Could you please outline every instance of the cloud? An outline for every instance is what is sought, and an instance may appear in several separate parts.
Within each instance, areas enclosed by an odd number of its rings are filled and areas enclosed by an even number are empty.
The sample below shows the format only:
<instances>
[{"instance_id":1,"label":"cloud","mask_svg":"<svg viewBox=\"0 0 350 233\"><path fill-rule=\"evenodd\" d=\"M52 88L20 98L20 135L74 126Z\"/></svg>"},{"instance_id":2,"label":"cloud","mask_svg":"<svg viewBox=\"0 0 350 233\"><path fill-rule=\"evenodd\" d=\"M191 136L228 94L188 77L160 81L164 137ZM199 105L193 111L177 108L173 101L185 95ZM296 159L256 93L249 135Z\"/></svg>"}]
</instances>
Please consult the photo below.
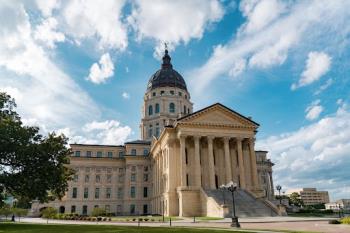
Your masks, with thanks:
<instances>
[{"instance_id":1,"label":"cloud","mask_svg":"<svg viewBox=\"0 0 350 233\"><path fill-rule=\"evenodd\" d=\"M59 32L56 31L57 25L57 19L51 17L46 19L42 22L42 24L36 26L36 29L34 33L34 39L44 43L47 47L52 48L54 48L56 42L61 42L65 41L65 37L63 33Z\"/></svg>"},{"instance_id":2,"label":"cloud","mask_svg":"<svg viewBox=\"0 0 350 233\"><path fill-rule=\"evenodd\" d=\"M320 104L320 100L315 100L306 108L305 112L307 113L306 115L306 119L310 120L314 120L317 119L323 110L323 108Z\"/></svg>"},{"instance_id":3,"label":"cloud","mask_svg":"<svg viewBox=\"0 0 350 233\"><path fill-rule=\"evenodd\" d=\"M168 42L171 49L180 43L187 44L192 39L201 39L205 30L207 29L209 25L220 20L224 14L224 9L220 2L216 0L203 1L199 0L186 1L188 0L173 1L169 0L165 1L159 0L150 1L144 0L136 0L133 5L131 14L127 19L129 23L136 33L139 40L146 38L156 39L157 43L157 48L162 47L164 42Z\"/></svg>"},{"instance_id":4,"label":"cloud","mask_svg":"<svg viewBox=\"0 0 350 233\"><path fill-rule=\"evenodd\" d=\"M109 53L106 53L102 55L98 63L94 63L90 68L90 72L88 78L87 76L87 80L89 80L94 83L97 84L103 83L114 75L114 66L110 56Z\"/></svg>"},{"instance_id":5,"label":"cloud","mask_svg":"<svg viewBox=\"0 0 350 233\"><path fill-rule=\"evenodd\" d=\"M58 0L36 0L36 4L38 8L45 17L48 17L52 15L52 11L60 7L60 1Z\"/></svg>"},{"instance_id":6,"label":"cloud","mask_svg":"<svg viewBox=\"0 0 350 233\"><path fill-rule=\"evenodd\" d=\"M113 120L107 120L105 121L93 121L85 124L82 128L82 130L73 130L70 128L63 128L57 131L58 134L62 133L70 138L70 143L78 143L112 145L121 145L127 140L130 135L132 131L129 126L121 126L120 122Z\"/></svg>"},{"instance_id":7,"label":"cloud","mask_svg":"<svg viewBox=\"0 0 350 233\"><path fill-rule=\"evenodd\" d=\"M330 70L331 62L331 58L326 53L322 52L311 52L308 54L308 58L306 62L306 66L304 71L303 71L300 79L298 83L297 84L293 84L291 88L294 90L300 87L308 85L316 81L317 81Z\"/></svg>"},{"instance_id":8,"label":"cloud","mask_svg":"<svg viewBox=\"0 0 350 233\"><path fill-rule=\"evenodd\" d=\"M333 84L333 78L332 80L331 78L327 80L326 83L319 87L318 90L317 89L314 93L314 95L317 95L321 93Z\"/></svg>"},{"instance_id":9,"label":"cloud","mask_svg":"<svg viewBox=\"0 0 350 233\"><path fill-rule=\"evenodd\" d=\"M316 187L325 190L330 190L332 199L343 198L350 195L349 182L349 172L350 162L348 158L350 147L350 112L346 105L342 104L334 114L323 118L318 121L293 132L284 133L277 136L272 136L257 142L257 148L267 150L272 160L276 165L274 167L274 174L275 183L279 183L286 189L308 187Z\"/></svg>"},{"instance_id":10,"label":"cloud","mask_svg":"<svg viewBox=\"0 0 350 233\"><path fill-rule=\"evenodd\" d=\"M126 99L130 99L130 94L126 92L123 92L122 95L123 98Z\"/></svg>"},{"instance_id":11,"label":"cloud","mask_svg":"<svg viewBox=\"0 0 350 233\"><path fill-rule=\"evenodd\" d=\"M3 17L0 23L0 89L7 90L16 97L19 112L24 119L34 119L41 123L44 123L50 129L63 126L69 124L77 124L82 121L90 119L99 115L99 111L97 106L85 92L55 63L45 49L34 40L33 35L33 30L30 23L28 15L24 7L21 3L14 1L5 1L0 6L0 13Z\"/></svg>"},{"instance_id":12,"label":"cloud","mask_svg":"<svg viewBox=\"0 0 350 233\"><path fill-rule=\"evenodd\" d=\"M242 13L246 18L246 22L242 24L237 33L233 36L231 40L224 44L219 44L213 47L213 52L207 61L201 66L189 71L188 74L189 86L193 91L192 96L196 99L211 82L221 77L229 76L232 70L236 65L238 61L246 60L248 65L240 72L249 69L265 69L284 64L288 58L289 54L297 50L304 51L308 48L315 46L316 41L318 46L323 46L325 42L329 48L336 48L347 37L350 25L348 24L349 12L344 10L344 7L348 7L346 2L306 1L297 2L285 1L252 1L252 4L243 1L240 6ZM315 77L323 72L314 73L310 72L306 72L304 77ZM259 15L269 18L267 23L257 21ZM321 60L327 66L327 57L321 54ZM326 35L332 35L333 40L330 38L326 40ZM272 8L266 7L267 4L275 5ZM293 53L296 57L300 54ZM271 12L271 18L267 15Z\"/></svg>"}]
</instances>

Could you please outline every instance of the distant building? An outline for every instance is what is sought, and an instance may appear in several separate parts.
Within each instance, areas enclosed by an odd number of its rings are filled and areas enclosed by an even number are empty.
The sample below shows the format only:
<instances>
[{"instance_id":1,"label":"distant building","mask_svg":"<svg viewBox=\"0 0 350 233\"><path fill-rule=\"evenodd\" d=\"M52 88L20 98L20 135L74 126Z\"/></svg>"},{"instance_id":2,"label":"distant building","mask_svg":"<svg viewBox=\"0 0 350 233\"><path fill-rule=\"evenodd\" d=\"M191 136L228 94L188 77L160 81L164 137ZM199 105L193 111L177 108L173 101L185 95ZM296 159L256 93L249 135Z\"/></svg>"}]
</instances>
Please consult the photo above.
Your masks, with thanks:
<instances>
[{"instance_id":1,"label":"distant building","mask_svg":"<svg viewBox=\"0 0 350 233\"><path fill-rule=\"evenodd\" d=\"M329 203L329 196L328 191L317 191L317 189L315 188L302 188L304 189L289 190L287 193L288 196L294 192L298 193L300 195L300 199L303 201L304 205L313 205Z\"/></svg>"},{"instance_id":2,"label":"distant building","mask_svg":"<svg viewBox=\"0 0 350 233\"><path fill-rule=\"evenodd\" d=\"M340 199L334 202L326 203L325 206L326 209L337 210L339 210L340 207L341 209L349 211L350 209L350 199Z\"/></svg>"}]
</instances>

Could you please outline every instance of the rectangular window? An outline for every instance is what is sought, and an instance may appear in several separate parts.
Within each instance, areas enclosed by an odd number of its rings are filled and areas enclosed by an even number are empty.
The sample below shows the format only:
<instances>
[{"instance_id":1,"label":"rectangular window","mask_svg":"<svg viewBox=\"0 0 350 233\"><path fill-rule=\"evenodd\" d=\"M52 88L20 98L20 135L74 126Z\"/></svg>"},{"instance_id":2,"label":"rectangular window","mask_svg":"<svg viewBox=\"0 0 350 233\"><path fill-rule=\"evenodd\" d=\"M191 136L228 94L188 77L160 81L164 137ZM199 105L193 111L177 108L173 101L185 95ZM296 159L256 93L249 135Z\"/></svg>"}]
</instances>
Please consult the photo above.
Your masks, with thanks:
<instances>
[{"instance_id":1,"label":"rectangular window","mask_svg":"<svg viewBox=\"0 0 350 233\"><path fill-rule=\"evenodd\" d=\"M148 166L144 166L144 172L148 172L149 168Z\"/></svg>"},{"instance_id":2,"label":"rectangular window","mask_svg":"<svg viewBox=\"0 0 350 233\"><path fill-rule=\"evenodd\" d=\"M75 181L73 182L78 182L78 178L79 178L77 174L75 174L73 180Z\"/></svg>"},{"instance_id":3,"label":"rectangular window","mask_svg":"<svg viewBox=\"0 0 350 233\"><path fill-rule=\"evenodd\" d=\"M124 156L124 152L123 151L119 151L119 158L122 158Z\"/></svg>"},{"instance_id":4,"label":"rectangular window","mask_svg":"<svg viewBox=\"0 0 350 233\"><path fill-rule=\"evenodd\" d=\"M107 154L108 158L112 158L113 156L113 152L107 152Z\"/></svg>"},{"instance_id":5,"label":"rectangular window","mask_svg":"<svg viewBox=\"0 0 350 233\"><path fill-rule=\"evenodd\" d=\"M96 175L95 179L96 183L100 183L100 175Z\"/></svg>"},{"instance_id":6,"label":"rectangular window","mask_svg":"<svg viewBox=\"0 0 350 233\"><path fill-rule=\"evenodd\" d=\"M143 179L146 183L148 180L148 174L144 174Z\"/></svg>"},{"instance_id":7,"label":"rectangular window","mask_svg":"<svg viewBox=\"0 0 350 233\"><path fill-rule=\"evenodd\" d=\"M88 189L86 186L84 189L84 198L88 198Z\"/></svg>"},{"instance_id":8,"label":"rectangular window","mask_svg":"<svg viewBox=\"0 0 350 233\"><path fill-rule=\"evenodd\" d=\"M130 206L130 214L133 215L135 214L135 206L136 205L132 204Z\"/></svg>"},{"instance_id":9,"label":"rectangular window","mask_svg":"<svg viewBox=\"0 0 350 233\"><path fill-rule=\"evenodd\" d=\"M117 215L121 215L122 213L122 206L121 205L117 205Z\"/></svg>"},{"instance_id":10,"label":"rectangular window","mask_svg":"<svg viewBox=\"0 0 350 233\"><path fill-rule=\"evenodd\" d=\"M112 175L107 175L107 183L111 183L112 181Z\"/></svg>"},{"instance_id":11,"label":"rectangular window","mask_svg":"<svg viewBox=\"0 0 350 233\"><path fill-rule=\"evenodd\" d=\"M85 205L83 205L82 215L83 213L83 215L87 215L87 213L88 207Z\"/></svg>"},{"instance_id":12,"label":"rectangular window","mask_svg":"<svg viewBox=\"0 0 350 233\"><path fill-rule=\"evenodd\" d=\"M71 213L75 213L76 211L76 207L77 206L73 205L71 207Z\"/></svg>"},{"instance_id":13,"label":"rectangular window","mask_svg":"<svg viewBox=\"0 0 350 233\"><path fill-rule=\"evenodd\" d=\"M106 198L109 199L111 198L111 188L106 188Z\"/></svg>"},{"instance_id":14,"label":"rectangular window","mask_svg":"<svg viewBox=\"0 0 350 233\"><path fill-rule=\"evenodd\" d=\"M171 95L174 95L174 91L172 89L170 92Z\"/></svg>"},{"instance_id":15,"label":"rectangular window","mask_svg":"<svg viewBox=\"0 0 350 233\"><path fill-rule=\"evenodd\" d=\"M96 155L98 156L96 157L100 157L98 158L102 157L103 153L100 151L98 151Z\"/></svg>"},{"instance_id":16,"label":"rectangular window","mask_svg":"<svg viewBox=\"0 0 350 233\"><path fill-rule=\"evenodd\" d=\"M119 175L118 178L118 182L121 183L123 182L123 175Z\"/></svg>"},{"instance_id":17,"label":"rectangular window","mask_svg":"<svg viewBox=\"0 0 350 233\"><path fill-rule=\"evenodd\" d=\"M89 181L89 175L85 175L85 182L88 183Z\"/></svg>"},{"instance_id":18,"label":"rectangular window","mask_svg":"<svg viewBox=\"0 0 350 233\"><path fill-rule=\"evenodd\" d=\"M131 186L130 191L130 196L131 198L135 198L136 196L136 188L133 186Z\"/></svg>"},{"instance_id":19,"label":"rectangular window","mask_svg":"<svg viewBox=\"0 0 350 233\"><path fill-rule=\"evenodd\" d=\"M148 188L146 187L144 187L143 192L143 197L146 198L148 197Z\"/></svg>"},{"instance_id":20,"label":"rectangular window","mask_svg":"<svg viewBox=\"0 0 350 233\"><path fill-rule=\"evenodd\" d=\"M72 198L77 198L77 189L75 186L72 191Z\"/></svg>"},{"instance_id":21,"label":"rectangular window","mask_svg":"<svg viewBox=\"0 0 350 233\"><path fill-rule=\"evenodd\" d=\"M75 151L75 157L80 157L81 152L79 151Z\"/></svg>"},{"instance_id":22,"label":"rectangular window","mask_svg":"<svg viewBox=\"0 0 350 233\"><path fill-rule=\"evenodd\" d=\"M136 149L132 149L131 151L131 155L136 156Z\"/></svg>"},{"instance_id":23,"label":"rectangular window","mask_svg":"<svg viewBox=\"0 0 350 233\"><path fill-rule=\"evenodd\" d=\"M123 189L120 187L118 187L117 193L117 197L118 199L122 199L123 197Z\"/></svg>"},{"instance_id":24,"label":"rectangular window","mask_svg":"<svg viewBox=\"0 0 350 233\"><path fill-rule=\"evenodd\" d=\"M100 188L95 188L95 199L99 199L100 193Z\"/></svg>"},{"instance_id":25,"label":"rectangular window","mask_svg":"<svg viewBox=\"0 0 350 233\"><path fill-rule=\"evenodd\" d=\"M159 127L156 127L155 132L155 136L158 138L160 134L160 130Z\"/></svg>"},{"instance_id":26,"label":"rectangular window","mask_svg":"<svg viewBox=\"0 0 350 233\"><path fill-rule=\"evenodd\" d=\"M136 182L136 174L134 173L132 174L131 175L131 182Z\"/></svg>"},{"instance_id":27,"label":"rectangular window","mask_svg":"<svg viewBox=\"0 0 350 233\"><path fill-rule=\"evenodd\" d=\"M160 95L164 95L164 93L166 92L162 91L161 90Z\"/></svg>"},{"instance_id":28,"label":"rectangular window","mask_svg":"<svg viewBox=\"0 0 350 233\"><path fill-rule=\"evenodd\" d=\"M182 97L182 93L181 92L178 93L180 97L181 95Z\"/></svg>"},{"instance_id":29,"label":"rectangular window","mask_svg":"<svg viewBox=\"0 0 350 233\"><path fill-rule=\"evenodd\" d=\"M86 157L92 157L92 152L90 151L86 151Z\"/></svg>"}]
</instances>

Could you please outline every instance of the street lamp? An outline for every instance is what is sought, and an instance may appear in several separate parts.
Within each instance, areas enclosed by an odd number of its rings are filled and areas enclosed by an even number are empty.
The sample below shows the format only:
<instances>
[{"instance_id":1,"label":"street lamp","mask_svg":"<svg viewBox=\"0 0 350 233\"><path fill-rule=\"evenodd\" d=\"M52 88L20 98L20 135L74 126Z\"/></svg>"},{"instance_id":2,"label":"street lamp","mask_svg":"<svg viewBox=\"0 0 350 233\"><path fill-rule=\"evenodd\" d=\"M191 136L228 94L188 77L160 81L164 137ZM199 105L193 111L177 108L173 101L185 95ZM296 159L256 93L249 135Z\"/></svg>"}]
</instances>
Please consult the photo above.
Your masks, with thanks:
<instances>
[{"instance_id":1,"label":"street lamp","mask_svg":"<svg viewBox=\"0 0 350 233\"><path fill-rule=\"evenodd\" d=\"M281 189L282 189L281 185L277 185L276 188L278 190L279 194L279 200L281 206Z\"/></svg>"},{"instance_id":2,"label":"street lamp","mask_svg":"<svg viewBox=\"0 0 350 233\"><path fill-rule=\"evenodd\" d=\"M232 181L225 186L225 190L226 189L231 192L232 196L232 218L231 227L235 227L239 228L240 226L239 222L238 221L238 217L236 215L234 193L237 189L237 184Z\"/></svg>"},{"instance_id":3,"label":"street lamp","mask_svg":"<svg viewBox=\"0 0 350 233\"><path fill-rule=\"evenodd\" d=\"M225 191L226 187L224 184L220 186L219 189L222 190L223 196L223 203L225 206Z\"/></svg>"}]
</instances>

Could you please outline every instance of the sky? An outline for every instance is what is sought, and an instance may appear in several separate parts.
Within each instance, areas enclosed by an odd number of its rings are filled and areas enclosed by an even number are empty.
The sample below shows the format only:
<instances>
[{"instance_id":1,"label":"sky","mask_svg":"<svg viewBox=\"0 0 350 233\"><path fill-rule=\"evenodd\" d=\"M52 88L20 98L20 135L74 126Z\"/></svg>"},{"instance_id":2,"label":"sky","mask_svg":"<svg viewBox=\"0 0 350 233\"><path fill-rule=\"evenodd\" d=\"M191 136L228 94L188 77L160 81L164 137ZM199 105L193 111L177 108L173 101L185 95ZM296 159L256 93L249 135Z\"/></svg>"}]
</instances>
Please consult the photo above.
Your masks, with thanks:
<instances>
[{"instance_id":1,"label":"sky","mask_svg":"<svg viewBox=\"0 0 350 233\"><path fill-rule=\"evenodd\" d=\"M23 122L27 125L38 125L44 134L51 132L63 133L74 143L120 144L140 137L139 127L142 103L148 80L154 72L160 68L160 60L167 42L174 68L183 75L188 87L195 111L218 101L261 124L257 136L256 149L267 150L269 158L274 162L274 181L285 190L304 187L313 187L330 191L331 199L350 198L350 84L349 80L350 46L349 42L350 26L350 1L311 0L307 1L251 0L244 1L214 0L117 0L105 0L101 2L90 0L29 0L25 1L9 0L0 0L0 91L5 91L15 98Z\"/></svg>"}]
</instances>

